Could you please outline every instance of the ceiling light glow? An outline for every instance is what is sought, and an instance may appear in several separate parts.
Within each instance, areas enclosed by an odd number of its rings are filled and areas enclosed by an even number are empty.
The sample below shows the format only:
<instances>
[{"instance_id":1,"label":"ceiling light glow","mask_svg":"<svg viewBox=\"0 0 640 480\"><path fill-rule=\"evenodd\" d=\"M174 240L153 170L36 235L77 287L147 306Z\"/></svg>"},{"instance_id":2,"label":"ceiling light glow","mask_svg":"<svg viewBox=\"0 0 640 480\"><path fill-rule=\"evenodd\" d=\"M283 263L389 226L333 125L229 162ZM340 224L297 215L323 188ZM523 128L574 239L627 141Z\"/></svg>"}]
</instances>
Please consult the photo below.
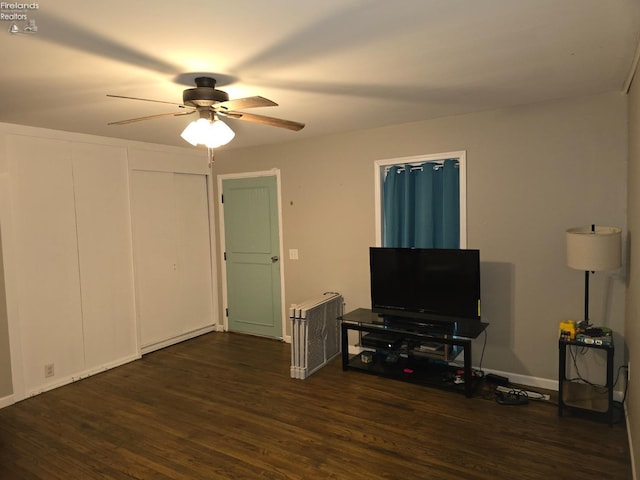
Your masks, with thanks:
<instances>
[{"instance_id":1,"label":"ceiling light glow","mask_svg":"<svg viewBox=\"0 0 640 480\"><path fill-rule=\"evenodd\" d=\"M194 146L201 144L209 148L217 148L230 142L235 137L235 132L222 121L216 117L212 120L202 118L190 123L184 130L181 135L183 139Z\"/></svg>"}]
</instances>

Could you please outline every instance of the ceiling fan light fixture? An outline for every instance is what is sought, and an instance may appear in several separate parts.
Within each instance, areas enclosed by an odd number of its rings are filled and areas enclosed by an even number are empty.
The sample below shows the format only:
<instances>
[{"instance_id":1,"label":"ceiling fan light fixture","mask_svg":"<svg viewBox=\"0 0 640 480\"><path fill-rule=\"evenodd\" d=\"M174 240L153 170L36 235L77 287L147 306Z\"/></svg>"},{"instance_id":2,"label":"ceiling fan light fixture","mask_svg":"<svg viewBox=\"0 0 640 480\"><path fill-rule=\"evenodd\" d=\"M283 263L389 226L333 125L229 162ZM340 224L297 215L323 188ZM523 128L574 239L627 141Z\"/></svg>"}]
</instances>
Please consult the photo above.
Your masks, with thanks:
<instances>
[{"instance_id":1,"label":"ceiling fan light fixture","mask_svg":"<svg viewBox=\"0 0 640 480\"><path fill-rule=\"evenodd\" d=\"M235 132L223 122L216 117L212 120L201 118L190 123L184 130L181 135L183 139L194 146L201 144L209 148L217 148L230 142L235 137Z\"/></svg>"},{"instance_id":2,"label":"ceiling fan light fixture","mask_svg":"<svg viewBox=\"0 0 640 480\"><path fill-rule=\"evenodd\" d=\"M206 130L206 124L209 123L207 119L201 118L195 121L190 122L180 135L186 141L194 146L198 145L200 143L200 139L204 137Z\"/></svg>"},{"instance_id":3,"label":"ceiling fan light fixture","mask_svg":"<svg viewBox=\"0 0 640 480\"><path fill-rule=\"evenodd\" d=\"M216 148L230 142L235 137L235 132L225 123L216 117L208 126L207 140L204 144L209 148Z\"/></svg>"}]
</instances>

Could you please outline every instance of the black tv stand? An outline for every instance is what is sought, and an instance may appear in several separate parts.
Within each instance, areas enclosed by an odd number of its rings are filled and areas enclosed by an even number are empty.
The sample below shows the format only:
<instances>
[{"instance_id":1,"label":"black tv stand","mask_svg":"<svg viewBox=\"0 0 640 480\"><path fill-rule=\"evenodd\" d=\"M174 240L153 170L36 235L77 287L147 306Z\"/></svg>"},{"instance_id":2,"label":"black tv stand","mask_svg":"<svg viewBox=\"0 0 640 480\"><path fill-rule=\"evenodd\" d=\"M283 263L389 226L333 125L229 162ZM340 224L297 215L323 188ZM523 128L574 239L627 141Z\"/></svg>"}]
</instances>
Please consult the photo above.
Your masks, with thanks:
<instances>
[{"instance_id":1,"label":"black tv stand","mask_svg":"<svg viewBox=\"0 0 640 480\"><path fill-rule=\"evenodd\" d=\"M463 392L467 397L471 397L478 382L471 365L471 350L472 340L478 337L487 327L488 323L476 321L454 322L447 324L442 322L424 323L401 317L380 317L368 309L361 308L341 316L342 366L344 371L355 370L419 384L449 388ZM360 345L365 350L357 355L350 355L348 349L348 331L358 331L360 336ZM449 363L461 354L463 359L463 368Z\"/></svg>"}]
</instances>

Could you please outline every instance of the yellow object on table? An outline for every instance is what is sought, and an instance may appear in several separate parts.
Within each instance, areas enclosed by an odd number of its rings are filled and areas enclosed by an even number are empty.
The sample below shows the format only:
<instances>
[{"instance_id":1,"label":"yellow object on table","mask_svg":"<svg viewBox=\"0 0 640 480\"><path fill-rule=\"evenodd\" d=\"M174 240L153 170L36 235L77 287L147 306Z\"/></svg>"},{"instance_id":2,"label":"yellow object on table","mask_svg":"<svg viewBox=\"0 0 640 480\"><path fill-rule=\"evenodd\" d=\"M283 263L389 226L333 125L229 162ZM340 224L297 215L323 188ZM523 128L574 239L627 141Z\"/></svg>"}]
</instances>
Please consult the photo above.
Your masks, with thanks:
<instances>
[{"instance_id":1,"label":"yellow object on table","mask_svg":"<svg viewBox=\"0 0 640 480\"><path fill-rule=\"evenodd\" d=\"M574 340L576 336L577 322L572 320L561 321L559 327L559 336L560 340L564 340L566 341L570 340Z\"/></svg>"}]
</instances>

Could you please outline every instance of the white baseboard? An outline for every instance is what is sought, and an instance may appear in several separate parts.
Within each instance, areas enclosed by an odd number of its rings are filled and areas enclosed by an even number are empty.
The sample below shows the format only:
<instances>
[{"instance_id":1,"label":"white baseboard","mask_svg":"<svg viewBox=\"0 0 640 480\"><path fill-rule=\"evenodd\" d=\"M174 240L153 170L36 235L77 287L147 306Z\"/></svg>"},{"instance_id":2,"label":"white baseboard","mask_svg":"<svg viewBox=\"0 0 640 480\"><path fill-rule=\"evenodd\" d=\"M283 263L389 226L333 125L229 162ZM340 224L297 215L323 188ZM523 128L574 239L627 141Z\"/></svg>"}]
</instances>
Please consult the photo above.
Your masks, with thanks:
<instances>
[{"instance_id":1,"label":"white baseboard","mask_svg":"<svg viewBox=\"0 0 640 480\"><path fill-rule=\"evenodd\" d=\"M40 394L69 384L88 377L122 365L140 359L141 355L168 346L217 330L218 325L213 325L187 333L183 335L161 342L151 345L142 348L140 352L123 358L64 377L59 378L52 382L37 387L26 392L22 395L15 394L6 397L0 398L0 408L4 408L17 402Z\"/></svg>"},{"instance_id":2,"label":"white baseboard","mask_svg":"<svg viewBox=\"0 0 640 480\"><path fill-rule=\"evenodd\" d=\"M143 346L141 350L142 355L150 353L154 351L191 339L201 335L215 331L218 331L218 325L213 325L201 328L200 328L172 338L155 343Z\"/></svg>"},{"instance_id":3,"label":"white baseboard","mask_svg":"<svg viewBox=\"0 0 640 480\"><path fill-rule=\"evenodd\" d=\"M549 379L519 374L511 372L500 371L498 370L483 369L485 375L491 373L509 378L510 383L531 387L554 391L558 391L558 381L555 379Z\"/></svg>"},{"instance_id":4,"label":"white baseboard","mask_svg":"<svg viewBox=\"0 0 640 480\"><path fill-rule=\"evenodd\" d=\"M517 384L529 387L541 388L547 390L556 391L557 393L559 386L559 382L555 379L548 379L524 375L496 370L483 369L485 374L492 373L503 376L508 378L511 383ZM614 401L622 402L624 398L624 391L613 390L613 397Z\"/></svg>"},{"instance_id":5,"label":"white baseboard","mask_svg":"<svg viewBox=\"0 0 640 480\"><path fill-rule=\"evenodd\" d=\"M0 409L11 405L15 403L15 398L13 394L0 398Z\"/></svg>"},{"instance_id":6,"label":"white baseboard","mask_svg":"<svg viewBox=\"0 0 640 480\"><path fill-rule=\"evenodd\" d=\"M139 354L134 354L117 360L112 362L88 369L69 376L59 378L52 382L33 389L26 392L22 398L15 398L15 402L21 400L38 395L45 392L64 386L77 381L91 376L131 362L141 358Z\"/></svg>"},{"instance_id":7,"label":"white baseboard","mask_svg":"<svg viewBox=\"0 0 640 480\"><path fill-rule=\"evenodd\" d=\"M624 412L627 432L628 442L630 454L630 458L632 471L632 479L637 480L637 474L635 466L634 452L633 443L631 432L629 425L630 425L630 421L626 403L622 406L624 407Z\"/></svg>"}]
</instances>

